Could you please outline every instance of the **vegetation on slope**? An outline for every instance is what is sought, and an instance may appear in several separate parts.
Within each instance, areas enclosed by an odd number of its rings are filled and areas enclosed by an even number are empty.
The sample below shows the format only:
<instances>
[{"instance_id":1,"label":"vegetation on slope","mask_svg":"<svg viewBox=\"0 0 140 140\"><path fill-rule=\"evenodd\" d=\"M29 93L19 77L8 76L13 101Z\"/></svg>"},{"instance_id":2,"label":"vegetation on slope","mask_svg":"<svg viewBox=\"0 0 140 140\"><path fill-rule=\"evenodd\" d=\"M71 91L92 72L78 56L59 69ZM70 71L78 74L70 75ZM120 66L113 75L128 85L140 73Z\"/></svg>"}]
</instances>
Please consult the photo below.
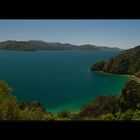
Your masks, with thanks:
<instances>
[{"instance_id":1,"label":"vegetation on slope","mask_svg":"<svg viewBox=\"0 0 140 140\"><path fill-rule=\"evenodd\" d=\"M115 98L117 98L116 108L119 108L119 112L117 109L117 113L111 113L111 109L110 112L103 113L102 115L97 118L99 119L104 120L140 120L140 85L136 79L137 77L137 80L140 76L140 46L136 46L135 48L132 48L122 52L121 54L108 60L109 61L100 61L92 66L91 69L91 71L100 71L117 74L125 74L134 75L135 82L134 80L128 82L123 89L121 95ZM85 107L82 111L84 112ZM92 105L91 104L89 105L93 107ZM105 108L104 112L106 110Z\"/></svg>"},{"instance_id":2,"label":"vegetation on slope","mask_svg":"<svg viewBox=\"0 0 140 140\"><path fill-rule=\"evenodd\" d=\"M11 94L12 92L12 90L5 81L0 80L0 119L3 120L50 120L56 118L52 114L45 111L43 105L37 102L29 103L19 103L16 98L16 97Z\"/></svg>"},{"instance_id":3,"label":"vegetation on slope","mask_svg":"<svg viewBox=\"0 0 140 140\"><path fill-rule=\"evenodd\" d=\"M11 88L10 88L6 82L1 80L0 83L0 120L47 120L45 121L52 120L140 120L140 84L133 80L128 82L123 89L120 95L116 96L100 96L96 98L93 102L82 107L79 113L72 113L67 111L63 111L61 112L57 115L47 112L43 105L40 102L22 103L17 101L16 97L11 94L12 92Z\"/></svg>"},{"instance_id":4,"label":"vegetation on slope","mask_svg":"<svg viewBox=\"0 0 140 140\"><path fill-rule=\"evenodd\" d=\"M91 68L92 71L101 71L117 74L127 74L134 75L138 77L140 77L140 46L137 46L137 47L124 51L119 55L110 59L106 62L105 61L101 61L93 65Z\"/></svg>"},{"instance_id":5,"label":"vegetation on slope","mask_svg":"<svg viewBox=\"0 0 140 140\"><path fill-rule=\"evenodd\" d=\"M79 114L80 119L89 119L98 120L102 119L109 120L115 119L113 120L133 120L134 118L140 120L140 84L133 80L131 81L130 81L126 84L121 93L119 96L101 96L96 98L92 103L87 105L82 108Z\"/></svg>"}]
</instances>

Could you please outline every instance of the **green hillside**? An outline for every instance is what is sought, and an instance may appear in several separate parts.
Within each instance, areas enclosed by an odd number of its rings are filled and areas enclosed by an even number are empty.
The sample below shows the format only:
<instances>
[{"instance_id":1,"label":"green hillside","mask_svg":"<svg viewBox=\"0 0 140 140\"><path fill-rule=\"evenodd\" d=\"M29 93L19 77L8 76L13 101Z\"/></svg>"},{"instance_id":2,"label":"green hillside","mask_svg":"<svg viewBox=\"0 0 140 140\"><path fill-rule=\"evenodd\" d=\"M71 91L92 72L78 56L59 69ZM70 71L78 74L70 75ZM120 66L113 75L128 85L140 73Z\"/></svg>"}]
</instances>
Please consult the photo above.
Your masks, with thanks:
<instances>
[{"instance_id":1,"label":"green hillside","mask_svg":"<svg viewBox=\"0 0 140 140\"><path fill-rule=\"evenodd\" d=\"M135 48L129 49L125 51L124 51L119 55L110 59L107 61L100 61L92 66L91 69L93 71L100 71L112 73L117 74L127 74L134 75L140 77L140 46L136 46Z\"/></svg>"}]
</instances>

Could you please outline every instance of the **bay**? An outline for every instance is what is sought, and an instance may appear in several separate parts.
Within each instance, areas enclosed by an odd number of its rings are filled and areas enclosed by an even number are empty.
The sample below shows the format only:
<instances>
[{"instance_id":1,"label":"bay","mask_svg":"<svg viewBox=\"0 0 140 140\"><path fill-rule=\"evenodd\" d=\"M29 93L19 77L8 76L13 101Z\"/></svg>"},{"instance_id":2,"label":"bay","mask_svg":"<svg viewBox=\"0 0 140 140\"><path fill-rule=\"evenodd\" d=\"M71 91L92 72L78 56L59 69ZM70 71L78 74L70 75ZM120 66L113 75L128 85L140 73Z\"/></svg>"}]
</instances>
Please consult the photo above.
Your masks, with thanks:
<instances>
[{"instance_id":1,"label":"bay","mask_svg":"<svg viewBox=\"0 0 140 140\"><path fill-rule=\"evenodd\" d=\"M119 54L119 52L112 51L105 51L107 52L99 51L40 51L32 52L4 51L0 51L0 80L6 80L13 89L13 93L19 101L25 102L38 101L44 104L46 110L53 113L57 113L64 110L75 112L79 111L82 105L92 102L97 96L106 95L116 95L120 93L122 88L128 80L127 76L107 74L103 73L93 72L90 71L90 66L100 60L106 60L110 58Z\"/></svg>"}]
</instances>

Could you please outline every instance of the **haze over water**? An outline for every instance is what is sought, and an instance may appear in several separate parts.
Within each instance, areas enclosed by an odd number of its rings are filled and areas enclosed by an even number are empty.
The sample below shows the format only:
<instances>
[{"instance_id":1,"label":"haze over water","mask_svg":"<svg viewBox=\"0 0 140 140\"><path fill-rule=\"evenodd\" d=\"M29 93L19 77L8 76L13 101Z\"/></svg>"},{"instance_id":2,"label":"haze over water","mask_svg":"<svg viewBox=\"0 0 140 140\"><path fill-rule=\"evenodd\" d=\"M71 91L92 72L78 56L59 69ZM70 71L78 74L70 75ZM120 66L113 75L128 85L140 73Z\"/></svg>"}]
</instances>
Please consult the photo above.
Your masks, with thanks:
<instances>
[{"instance_id":1,"label":"haze over water","mask_svg":"<svg viewBox=\"0 0 140 140\"><path fill-rule=\"evenodd\" d=\"M0 79L7 81L9 85L13 88L13 94L17 96L18 100L27 102L32 101L38 101L44 104L47 110L52 112L57 113L63 110L66 110L76 112L85 104L89 103L98 96L103 95L110 95L114 94L115 95L119 94L122 88L128 79L126 76L113 75L94 72L90 72L90 66L100 60L106 60L111 57L119 54L119 52L109 52L87 51L44 51L28 52L6 51L0 51L0 63L1 67L0 72Z\"/></svg>"}]
</instances>

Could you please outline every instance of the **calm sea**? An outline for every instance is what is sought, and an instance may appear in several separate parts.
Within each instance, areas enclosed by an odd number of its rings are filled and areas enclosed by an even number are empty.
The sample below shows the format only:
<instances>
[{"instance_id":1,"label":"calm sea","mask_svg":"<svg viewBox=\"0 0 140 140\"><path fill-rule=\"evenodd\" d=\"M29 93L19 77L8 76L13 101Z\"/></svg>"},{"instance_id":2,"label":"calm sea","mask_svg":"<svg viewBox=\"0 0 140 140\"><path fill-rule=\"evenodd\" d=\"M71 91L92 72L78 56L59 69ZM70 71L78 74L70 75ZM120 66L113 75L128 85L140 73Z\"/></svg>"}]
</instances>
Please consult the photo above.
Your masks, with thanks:
<instances>
[{"instance_id":1,"label":"calm sea","mask_svg":"<svg viewBox=\"0 0 140 140\"><path fill-rule=\"evenodd\" d=\"M16 95L18 100L27 102L32 101L39 101L44 104L47 110L54 113L57 113L63 110L66 110L76 112L85 104L89 103L98 96L103 95L115 95L119 94L123 86L127 82L128 78L124 76L105 74L93 72L90 71L90 66L96 62L100 60L106 60L113 56L119 55L119 52L109 52L87 51L44 51L28 52L6 51L0 51L0 79L7 81L9 85L13 88L13 94Z\"/></svg>"}]
</instances>

